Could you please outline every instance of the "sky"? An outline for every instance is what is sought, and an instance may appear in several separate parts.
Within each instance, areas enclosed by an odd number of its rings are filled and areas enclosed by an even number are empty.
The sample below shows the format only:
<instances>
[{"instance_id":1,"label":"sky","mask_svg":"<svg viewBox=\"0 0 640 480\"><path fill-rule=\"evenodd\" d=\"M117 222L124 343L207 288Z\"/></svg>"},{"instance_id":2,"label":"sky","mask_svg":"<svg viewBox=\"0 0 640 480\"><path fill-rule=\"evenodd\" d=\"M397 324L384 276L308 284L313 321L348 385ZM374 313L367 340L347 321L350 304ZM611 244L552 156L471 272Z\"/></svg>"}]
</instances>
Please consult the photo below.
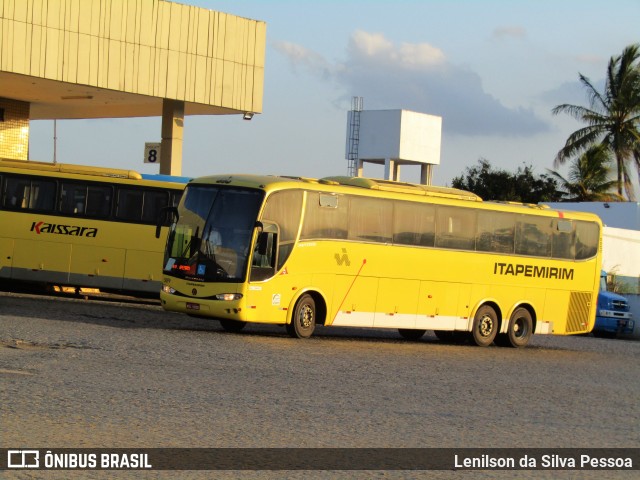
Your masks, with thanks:
<instances>
[{"instance_id":1,"label":"sky","mask_svg":"<svg viewBox=\"0 0 640 480\"><path fill-rule=\"evenodd\" d=\"M435 167L433 184L445 185L484 158L495 167L512 171L530 164L538 175L554 168L553 159L571 133L583 125L565 114L552 116L552 107L564 103L589 105L578 80L580 73L602 86L609 60L631 44L640 43L640 0L461 0L383 1L185 0L180 2L262 21L268 24L263 112L247 122L239 116L191 116L185 118L182 174L191 177L223 173L252 173L320 177L347 174L346 146L347 116L353 96L363 97L364 110L403 109L442 117L441 165ZM158 165L143 164L144 143L160 141L160 118L57 120L57 162L135 169L143 173L158 173ZM32 121L30 135L30 159L45 161L53 160L53 121ZM419 167L402 167L401 181L418 182ZM363 175L376 178L383 176L382 167L366 164ZM557 169L566 175L567 166Z\"/></svg>"}]
</instances>

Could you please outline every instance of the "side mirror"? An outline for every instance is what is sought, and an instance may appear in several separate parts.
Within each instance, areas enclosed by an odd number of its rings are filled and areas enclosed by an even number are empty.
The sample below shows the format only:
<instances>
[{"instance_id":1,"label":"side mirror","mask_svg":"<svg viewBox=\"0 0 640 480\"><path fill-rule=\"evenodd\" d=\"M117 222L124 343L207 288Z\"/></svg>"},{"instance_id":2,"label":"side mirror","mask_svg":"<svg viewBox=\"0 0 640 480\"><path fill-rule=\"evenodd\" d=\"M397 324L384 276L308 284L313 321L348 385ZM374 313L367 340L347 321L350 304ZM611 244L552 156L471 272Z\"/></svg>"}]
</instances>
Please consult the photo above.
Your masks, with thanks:
<instances>
[{"instance_id":1,"label":"side mirror","mask_svg":"<svg viewBox=\"0 0 640 480\"><path fill-rule=\"evenodd\" d=\"M161 207L157 219L155 237L160 238L162 226L167 226L175 222L179 219L179 215L177 207L173 206Z\"/></svg>"}]
</instances>

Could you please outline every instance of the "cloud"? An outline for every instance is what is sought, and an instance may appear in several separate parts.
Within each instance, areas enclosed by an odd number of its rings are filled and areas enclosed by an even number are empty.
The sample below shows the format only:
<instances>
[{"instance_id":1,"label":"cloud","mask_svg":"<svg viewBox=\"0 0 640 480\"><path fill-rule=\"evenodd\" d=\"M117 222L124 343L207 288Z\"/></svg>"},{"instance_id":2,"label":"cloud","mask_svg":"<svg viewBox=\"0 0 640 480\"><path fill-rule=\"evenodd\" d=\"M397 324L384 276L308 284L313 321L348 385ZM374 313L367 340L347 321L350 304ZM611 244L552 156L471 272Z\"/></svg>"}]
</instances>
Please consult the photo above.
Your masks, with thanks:
<instances>
[{"instance_id":1,"label":"cloud","mask_svg":"<svg viewBox=\"0 0 640 480\"><path fill-rule=\"evenodd\" d=\"M496 39L511 38L522 38L526 37L526 31L523 27L515 26L504 26L495 28L492 33L492 38Z\"/></svg>"},{"instance_id":2,"label":"cloud","mask_svg":"<svg viewBox=\"0 0 640 480\"><path fill-rule=\"evenodd\" d=\"M307 69L313 74L318 74L325 78L331 77L334 67L330 64L319 54L294 43L282 41L275 41L272 44L275 49L288 58L294 69L301 66Z\"/></svg>"},{"instance_id":3,"label":"cloud","mask_svg":"<svg viewBox=\"0 0 640 480\"><path fill-rule=\"evenodd\" d=\"M561 104L568 104L579 105L589 107L589 101L588 92L582 83L577 81L566 82L553 89L544 92L538 96L539 99L549 105L555 106ZM605 84L605 79L591 80L592 85L600 92L604 92Z\"/></svg>"},{"instance_id":4,"label":"cloud","mask_svg":"<svg viewBox=\"0 0 640 480\"><path fill-rule=\"evenodd\" d=\"M439 49L426 43L416 44L402 43L399 47L395 46L381 34L373 34L362 31L356 31L351 38L348 47L348 53L351 60L356 60L362 63L370 63L392 67L400 65L409 70L430 68L442 65L445 61L444 53Z\"/></svg>"},{"instance_id":5,"label":"cloud","mask_svg":"<svg viewBox=\"0 0 640 480\"><path fill-rule=\"evenodd\" d=\"M341 63L330 64L321 55L290 43L278 42L276 48L296 66L303 66L336 82L345 92L345 98L356 96L364 97L365 109L407 109L443 117L443 130L448 133L471 135L531 135L549 130L548 125L534 115L533 110L526 108L507 108L497 99L485 92L479 75L468 69L455 65L448 61L443 51L427 43L403 43L396 45L382 34L356 31L351 37L347 47L347 59ZM504 73L508 76L508 65Z\"/></svg>"}]
</instances>

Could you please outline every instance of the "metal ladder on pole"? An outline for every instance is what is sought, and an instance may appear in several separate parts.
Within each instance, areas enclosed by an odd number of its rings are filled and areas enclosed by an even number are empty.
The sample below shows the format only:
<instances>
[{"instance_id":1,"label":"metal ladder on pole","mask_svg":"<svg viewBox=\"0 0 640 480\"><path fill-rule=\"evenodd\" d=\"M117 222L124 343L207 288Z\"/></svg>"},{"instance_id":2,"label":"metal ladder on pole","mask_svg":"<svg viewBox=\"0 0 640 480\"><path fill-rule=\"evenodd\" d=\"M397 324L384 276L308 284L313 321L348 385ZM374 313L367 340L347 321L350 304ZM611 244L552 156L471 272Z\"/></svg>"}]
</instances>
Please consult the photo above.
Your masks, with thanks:
<instances>
[{"instance_id":1,"label":"metal ladder on pole","mask_svg":"<svg viewBox=\"0 0 640 480\"><path fill-rule=\"evenodd\" d=\"M354 96L352 99L352 106L350 114L348 145L348 152L347 156L348 164L348 175L355 178L358 174L358 153L359 141L360 119L360 114L363 108L363 97L358 97Z\"/></svg>"}]
</instances>

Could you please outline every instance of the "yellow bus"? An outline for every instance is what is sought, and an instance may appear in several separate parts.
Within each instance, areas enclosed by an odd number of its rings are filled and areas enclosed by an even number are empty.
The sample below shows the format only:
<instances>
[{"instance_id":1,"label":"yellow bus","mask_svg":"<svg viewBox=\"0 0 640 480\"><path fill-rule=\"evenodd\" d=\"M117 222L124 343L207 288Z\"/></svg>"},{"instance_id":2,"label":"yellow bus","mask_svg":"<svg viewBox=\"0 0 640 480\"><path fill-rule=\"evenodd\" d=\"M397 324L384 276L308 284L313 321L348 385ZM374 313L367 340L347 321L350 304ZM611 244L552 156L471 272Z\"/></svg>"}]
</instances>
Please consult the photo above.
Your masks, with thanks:
<instances>
[{"instance_id":1,"label":"yellow bus","mask_svg":"<svg viewBox=\"0 0 640 480\"><path fill-rule=\"evenodd\" d=\"M442 340L470 340L483 347L493 343L522 348L533 334L579 334L593 330L601 259L601 221L593 214L553 210L533 205L485 202L472 193L454 189L350 177L329 177L320 180L270 176L233 175L204 177L190 182L178 208L173 211L164 262L164 278L160 301L166 310L219 319L224 329L237 332L248 322L283 324L292 337L309 338L316 325L392 328L408 339L417 339L430 329Z\"/></svg>"},{"instance_id":2,"label":"yellow bus","mask_svg":"<svg viewBox=\"0 0 640 480\"><path fill-rule=\"evenodd\" d=\"M160 293L164 240L154 238L153 233L160 208L177 205L187 180L183 178L158 175L142 175L133 171L74 165L0 159L0 280L33 282L48 285L94 288L110 291Z\"/></svg>"}]
</instances>

